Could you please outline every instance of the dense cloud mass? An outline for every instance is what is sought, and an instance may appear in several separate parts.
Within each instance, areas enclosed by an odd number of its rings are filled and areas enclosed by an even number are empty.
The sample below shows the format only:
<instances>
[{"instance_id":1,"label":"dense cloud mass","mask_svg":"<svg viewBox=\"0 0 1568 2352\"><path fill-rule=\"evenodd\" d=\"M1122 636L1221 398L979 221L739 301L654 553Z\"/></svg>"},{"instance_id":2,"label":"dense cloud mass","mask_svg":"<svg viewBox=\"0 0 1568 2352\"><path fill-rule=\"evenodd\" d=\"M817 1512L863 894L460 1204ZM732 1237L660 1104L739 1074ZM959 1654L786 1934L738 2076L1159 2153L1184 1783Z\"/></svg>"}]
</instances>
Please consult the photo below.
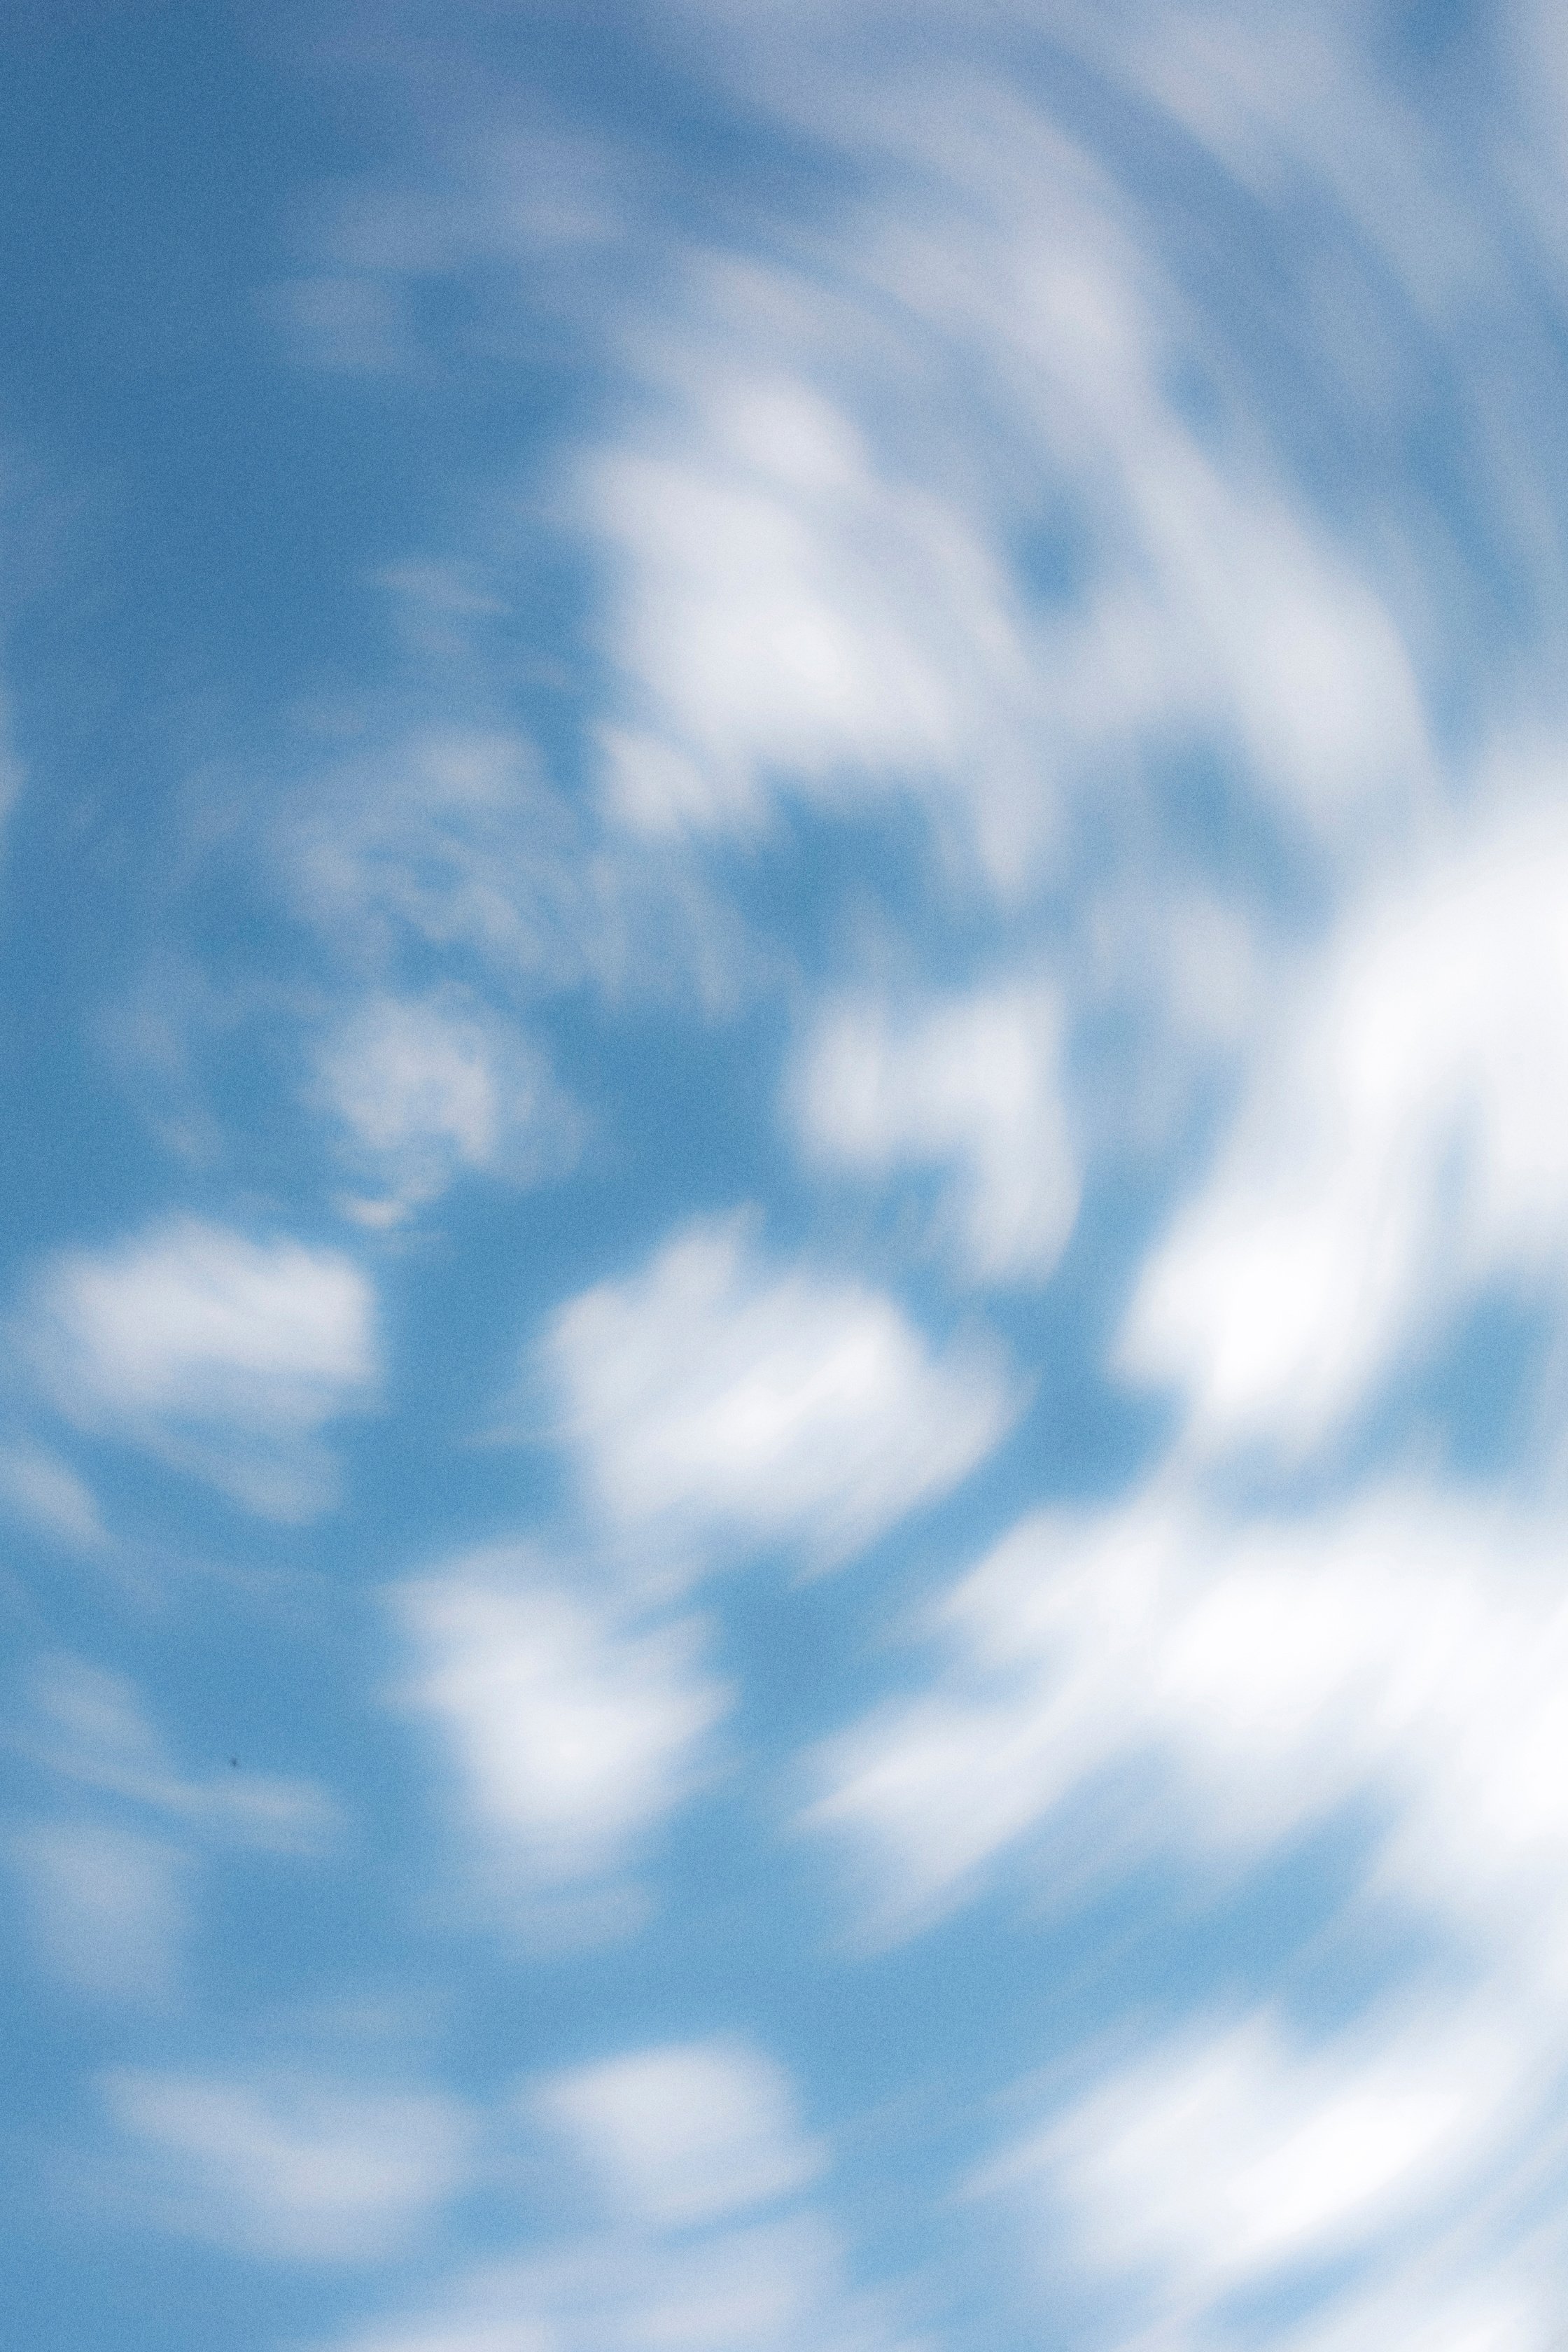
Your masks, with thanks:
<instances>
[{"instance_id":1,"label":"dense cloud mass","mask_svg":"<svg viewBox=\"0 0 1568 2352\"><path fill-rule=\"evenodd\" d=\"M624 5L226 5L203 11L22 8L0 33L5 361L0 373L0 881L7 1024L0 1505L6 1618L0 1965L16 2029L6 2127L7 2318L41 2351L644 2352L1552 2352L1568 2310L1568 906L1567 31L1537 0L1436 8L1208 0Z\"/></svg>"}]
</instances>

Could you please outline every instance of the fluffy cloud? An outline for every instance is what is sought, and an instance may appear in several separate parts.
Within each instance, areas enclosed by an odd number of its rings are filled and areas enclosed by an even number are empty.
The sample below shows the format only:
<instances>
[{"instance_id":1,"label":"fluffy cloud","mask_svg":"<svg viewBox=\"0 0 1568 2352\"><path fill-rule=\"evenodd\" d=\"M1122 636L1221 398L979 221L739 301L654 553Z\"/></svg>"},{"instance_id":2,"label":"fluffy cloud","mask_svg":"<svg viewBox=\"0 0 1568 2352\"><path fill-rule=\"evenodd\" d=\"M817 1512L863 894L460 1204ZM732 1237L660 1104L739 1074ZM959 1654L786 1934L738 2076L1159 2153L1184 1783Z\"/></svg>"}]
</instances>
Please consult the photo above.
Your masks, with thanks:
<instances>
[{"instance_id":1,"label":"fluffy cloud","mask_svg":"<svg viewBox=\"0 0 1568 2352\"><path fill-rule=\"evenodd\" d=\"M667 316L635 339L649 416L581 464L577 510L611 551L614 584L604 634L622 677L626 718L605 737L610 803L634 827L757 830L786 793L847 809L891 788L911 792L1010 896L1060 838L1061 810L1141 756L1181 756L1198 743L1236 767L1298 835L1351 845L1368 808L1413 808L1428 790L1433 761L1397 567L1325 527L1257 431L1198 412L1173 388L1236 370L1234 316L1167 272L1147 223L1149 155L1092 151L973 61L934 18L925 28L938 53L890 79L851 28L834 28L832 62L806 67L821 26L784 52L752 34L728 54L747 90L857 159L896 157L889 197L868 191L797 267L790 258L680 257L678 331ZM1068 24L1114 80L1153 72L1154 28L1103 45ZM1300 378L1261 388L1283 406L1300 401Z\"/></svg>"},{"instance_id":2,"label":"fluffy cloud","mask_svg":"<svg viewBox=\"0 0 1568 2352\"><path fill-rule=\"evenodd\" d=\"M26 1305L19 1335L22 1350L50 1404L80 1427L125 1439L217 1486L251 1509L285 1520L312 1517L332 1499L336 1474L319 1432L334 1418L370 1404L378 1375L374 1303L364 1275L343 1255L284 1239L262 1243L207 1223L186 1219L161 1225L106 1252L65 1252L44 1266Z\"/></svg>"},{"instance_id":3,"label":"fluffy cloud","mask_svg":"<svg viewBox=\"0 0 1568 2352\"><path fill-rule=\"evenodd\" d=\"M851 1000L828 1009L807 1041L791 1087L795 1122L805 1148L820 1161L882 1180L908 1164L952 1171L948 1234L963 1266L980 1281L1038 1280L1049 1273L1070 1231L1078 1209L1079 1180L1062 1093L1063 1008L1052 991L1015 987L913 1004L898 1011L877 1000Z\"/></svg>"},{"instance_id":4,"label":"fluffy cloud","mask_svg":"<svg viewBox=\"0 0 1568 2352\"><path fill-rule=\"evenodd\" d=\"M325 1039L317 1064L321 1097L340 1125L350 1159L391 1189L386 1197L352 1204L365 1222L388 1223L441 1191L459 1173L476 1171L520 1181L567 1165L575 1141L576 1121L539 1052L515 1029L450 992L444 998L420 1000L377 996L357 1005Z\"/></svg>"},{"instance_id":5,"label":"fluffy cloud","mask_svg":"<svg viewBox=\"0 0 1568 2352\"><path fill-rule=\"evenodd\" d=\"M1437 1330L1458 1302L1491 1283L1560 1288L1568 1251L1568 1136L1557 1109L1568 1090L1568 950L1560 912L1568 880L1568 834L1551 808L1509 816L1458 841L1414 881L1375 892L1347 918L1320 971L1307 975L1286 1034L1263 1059L1251 1097L1205 1186L1183 1210L1143 1275L1125 1328L1121 1361L1131 1373L1175 1384L1185 1395L1194 1443L1207 1451L1258 1439L1297 1455L1331 1433Z\"/></svg>"},{"instance_id":6,"label":"fluffy cloud","mask_svg":"<svg viewBox=\"0 0 1568 2352\"><path fill-rule=\"evenodd\" d=\"M660 2228L709 2222L781 2198L807 2185L822 2168L824 2153L803 2136L789 2080L772 2061L742 2042L721 2039L635 2053L560 2074L539 2087L533 2100L544 2119L573 2140L624 2218Z\"/></svg>"},{"instance_id":7,"label":"fluffy cloud","mask_svg":"<svg viewBox=\"0 0 1568 2352\"><path fill-rule=\"evenodd\" d=\"M617 1882L657 1829L710 1768L710 1737L730 1705L730 1693L701 1666L701 1628L692 1620L644 1625L515 1555L489 1555L439 1576L398 1586L389 1597L412 1650L397 1703L436 1723L458 1768L459 1818L479 1867L500 1897L527 1920L617 1924L625 1916Z\"/></svg>"},{"instance_id":8,"label":"fluffy cloud","mask_svg":"<svg viewBox=\"0 0 1568 2352\"><path fill-rule=\"evenodd\" d=\"M135 2153L126 2155L127 2180L151 2220L170 2230L280 2261L372 2262L400 2249L437 2209L466 2184L470 2120L455 2102L429 2094L380 2091L280 2077L208 2077L121 2066L102 2077L101 2091L111 2119Z\"/></svg>"},{"instance_id":9,"label":"fluffy cloud","mask_svg":"<svg viewBox=\"0 0 1568 2352\"><path fill-rule=\"evenodd\" d=\"M357 967L392 975L411 945L423 964L435 952L448 975L475 971L510 1001L589 982L614 997L631 985L654 995L724 1000L750 953L732 915L714 899L688 859L609 840L548 783L533 745L517 733L451 727L418 731L333 757L270 830L269 853L289 899L337 950L350 949Z\"/></svg>"},{"instance_id":10,"label":"fluffy cloud","mask_svg":"<svg viewBox=\"0 0 1568 2352\"><path fill-rule=\"evenodd\" d=\"M657 1553L692 1546L796 1544L822 1565L853 1553L911 1509L949 1491L994 1447L1013 1420L1017 1401L997 1360L972 1346L936 1356L892 1301L859 1284L770 1265L755 1250L745 1220L696 1225L665 1246L638 1276L586 1291L556 1313L538 1347L539 1368L563 1403L563 1433L575 1454L589 1498L606 1518Z\"/></svg>"}]
</instances>

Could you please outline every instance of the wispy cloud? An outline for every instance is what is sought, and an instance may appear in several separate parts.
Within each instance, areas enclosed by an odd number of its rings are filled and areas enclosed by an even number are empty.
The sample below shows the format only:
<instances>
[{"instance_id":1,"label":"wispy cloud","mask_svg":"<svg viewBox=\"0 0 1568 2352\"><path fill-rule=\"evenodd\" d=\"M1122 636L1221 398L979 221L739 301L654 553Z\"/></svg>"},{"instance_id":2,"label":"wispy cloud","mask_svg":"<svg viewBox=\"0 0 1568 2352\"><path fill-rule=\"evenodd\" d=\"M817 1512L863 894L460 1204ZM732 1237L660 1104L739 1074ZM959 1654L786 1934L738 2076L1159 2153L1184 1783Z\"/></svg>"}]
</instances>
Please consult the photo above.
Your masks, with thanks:
<instances>
[{"instance_id":1,"label":"wispy cloud","mask_svg":"<svg viewBox=\"0 0 1568 2352\"><path fill-rule=\"evenodd\" d=\"M470 2121L458 2103L428 2092L384 2090L279 2075L209 2076L126 2066L107 2072L100 2087L110 2118L127 2144L123 2160L124 2189L146 2220L160 2227L279 2262L374 2263L404 2246L466 2182Z\"/></svg>"},{"instance_id":2,"label":"wispy cloud","mask_svg":"<svg viewBox=\"0 0 1568 2352\"><path fill-rule=\"evenodd\" d=\"M434 1723L455 1767L454 1812L483 1906L536 1935L574 1940L625 1931L639 1914L633 1874L657 1831L712 1769L711 1739L732 1698L706 1664L704 1629L694 1620L647 1622L526 1555L495 1552L458 1562L439 1575L395 1586L388 1597L409 1645L409 1668L394 1693L396 1705Z\"/></svg>"},{"instance_id":3,"label":"wispy cloud","mask_svg":"<svg viewBox=\"0 0 1568 2352\"><path fill-rule=\"evenodd\" d=\"M1467 828L1440 855L1351 909L1260 1058L1248 1099L1206 1183L1186 1202L1142 1275L1121 1343L1123 1368L1184 1391L1194 1444L1206 1453L1258 1442L1296 1459L1322 1442L1440 1338L1457 1310L1498 1283L1536 1298L1558 1296L1568 1234L1568 1152L1553 1108L1568 1080L1568 961L1559 908L1568 872L1568 839L1553 796Z\"/></svg>"},{"instance_id":4,"label":"wispy cloud","mask_svg":"<svg viewBox=\"0 0 1568 2352\"><path fill-rule=\"evenodd\" d=\"M722 2038L629 2053L563 2074L540 2085L531 2095L540 2116L574 2143L623 2219L660 2228L705 2223L780 2200L811 2183L823 2168L826 2153L805 2138L795 2112L792 2085L777 2064L742 2041Z\"/></svg>"},{"instance_id":5,"label":"wispy cloud","mask_svg":"<svg viewBox=\"0 0 1568 2352\"><path fill-rule=\"evenodd\" d=\"M219 1486L251 1509L284 1520L310 1517L333 1500L336 1470L319 1433L331 1420L372 1403L379 1373L374 1297L367 1279L350 1258L289 1240L261 1241L193 1219L154 1227L110 1251L66 1251L43 1266L25 1303L17 1334L23 1356L50 1405L77 1426L130 1442Z\"/></svg>"},{"instance_id":6,"label":"wispy cloud","mask_svg":"<svg viewBox=\"0 0 1568 2352\"><path fill-rule=\"evenodd\" d=\"M943 1234L964 1272L981 1280L1038 1282L1051 1272L1078 1213L1079 1179L1063 1085L1064 1010L1058 992L1039 986L976 991L973 995L924 1001L849 1000L826 1009L806 1040L789 1094L795 1126L807 1152L820 1163L885 1183L905 1167L937 1168L951 1172Z\"/></svg>"},{"instance_id":7,"label":"wispy cloud","mask_svg":"<svg viewBox=\"0 0 1568 2352\"><path fill-rule=\"evenodd\" d=\"M996 1349L971 1342L936 1353L894 1301L858 1282L771 1263L758 1248L746 1218L695 1225L665 1245L638 1275L587 1291L556 1312L537 1347L539 1370L562 1401L562 1436L577 1458L588 1502L658 1569L664 1563L699 1565L712 1547L791 1546L822 1567L845 1559L913 1509L949 1492L997 1444L1016 1415L1020 1397Z\"/></svg>"},{"instance_id":8,"label":"wispy cloud","mask_svg":"<svg viewBox=\"0 0 1568 2352\"><path fill-rule=\"evenodd\" d=\"M515 1182L565 1171L576 1147L581 1122L551 1075L543 1055L520 1030L451 991L435 999L368 998L349 1010L323 1040L317 1066L320 1097L340 1122L349 1162L389 1188L381 1196L355 1201L352 1209L364 1223L392 1223L437 1195L462 1172L484 1173Z\"/></svg>"},{"instance_id":9,"label":"wispy cloud","mask_svg":"<svg viewBox=\"0 0 1568 2352\"><path fill-rule=\"evenodd\" d=\"M165 2002L180 1987L190 1913L186 1885L191 1857L181 1845L132 1829L89 1821L37 1821L16 1827L5 1842L7 1856L20 1878L29 1926L40 1963L52 1980L90 1996Z\"/></svg>"},{"instance_id":10,"label":"wispy cloud","mask_svg":"<svg viewBox=\"0 0 1568 2352\"><path fill-rule=\"evenodd\" d=\"M1568 1903L1568 1836L1554 1796L1562 1741L1552 1691L1568 1630L1555 1576L1553 1524L1395 1491L1325 1514L1230 1524L1157 1492L1098 1517L1046 1517L1023 1524L931 1612L939 1666L912 1696L893 1699L817 1752L813 1826L851 1839L865 1891L889 1929L906 1929L968 1895L1000 1856L1092 1802L1095 1868L1113 1871L1152 1845L1189 1858L1255 1856L1363 1795L1384 1820L1371 1883L1415 1901L1462 1944L1554 2002L1556 1922Z\"/></svg>"}]
</instances>

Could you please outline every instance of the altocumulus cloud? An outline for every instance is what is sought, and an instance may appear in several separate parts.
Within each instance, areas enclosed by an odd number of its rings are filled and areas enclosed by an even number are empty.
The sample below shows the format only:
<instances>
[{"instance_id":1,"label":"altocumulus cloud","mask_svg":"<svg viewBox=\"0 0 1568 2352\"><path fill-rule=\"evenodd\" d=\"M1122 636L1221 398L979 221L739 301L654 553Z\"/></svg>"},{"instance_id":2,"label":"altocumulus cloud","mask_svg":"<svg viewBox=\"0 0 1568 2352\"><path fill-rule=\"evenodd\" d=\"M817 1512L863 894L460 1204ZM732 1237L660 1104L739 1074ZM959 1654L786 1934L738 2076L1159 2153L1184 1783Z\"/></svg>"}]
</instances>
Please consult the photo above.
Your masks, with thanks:
<instances>
[{"instance_id":1,"label":"altocumulus cloud","mask_svg":"<svg viewBox=\"0 0 1568 2352\"><path fill-rule=\"evenodd\" d=\"M0 1846L18 1885L23 2164L66 2127L67 2230L19 2200L40 2256L29 2343L166 2340L220 2305L237 2352L965 2352L1058 2341L1083 2352L1547 2352L1568 2296L1568 1851L1562 1603L1565 1013L1563 345L1568 43L1543 5L1419 12L1173 0L527 10L328 9L266 60L193 15L62 33L29 156L92 158L16 207L118 274L126 219L152 257L132 301L66 269L17 289L22 415L56 419L64 512L109 471L137 531L93 536L94 595L51 598L8 677L26 766L8 834L19 909L70 908L72 953L12 957L24 1078L1 1491L21 1648ZM93 90L184 98L159 184ZM115 2215L185 2241L141 2306L145 2262L90 2249ZM95 1063L112 1001L142 1051ZM93 726L116 712L111 813Z\"/></svg>"}]
</instances>

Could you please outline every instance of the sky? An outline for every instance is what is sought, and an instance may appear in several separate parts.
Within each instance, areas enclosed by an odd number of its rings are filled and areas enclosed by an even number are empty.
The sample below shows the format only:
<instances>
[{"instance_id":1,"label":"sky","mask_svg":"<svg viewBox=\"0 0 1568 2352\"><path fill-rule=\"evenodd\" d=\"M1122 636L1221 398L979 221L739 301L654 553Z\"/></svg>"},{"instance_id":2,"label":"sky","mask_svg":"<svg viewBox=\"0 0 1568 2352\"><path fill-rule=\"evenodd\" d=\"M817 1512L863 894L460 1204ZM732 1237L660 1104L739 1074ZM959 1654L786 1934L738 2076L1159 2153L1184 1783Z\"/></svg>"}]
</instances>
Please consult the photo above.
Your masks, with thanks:
<instances>
[{"instance_id":1,"label":"sky","mask_svg":"<svg viewBox=\"0 0 1568 2352\"><path fill-rule=\"evenodd\" d=\"M1546 0L9 0L0 14L0 2340L51 2352L1554 2352L1568 2315L1568 19Z\"/></svg>"}]
</instances>

